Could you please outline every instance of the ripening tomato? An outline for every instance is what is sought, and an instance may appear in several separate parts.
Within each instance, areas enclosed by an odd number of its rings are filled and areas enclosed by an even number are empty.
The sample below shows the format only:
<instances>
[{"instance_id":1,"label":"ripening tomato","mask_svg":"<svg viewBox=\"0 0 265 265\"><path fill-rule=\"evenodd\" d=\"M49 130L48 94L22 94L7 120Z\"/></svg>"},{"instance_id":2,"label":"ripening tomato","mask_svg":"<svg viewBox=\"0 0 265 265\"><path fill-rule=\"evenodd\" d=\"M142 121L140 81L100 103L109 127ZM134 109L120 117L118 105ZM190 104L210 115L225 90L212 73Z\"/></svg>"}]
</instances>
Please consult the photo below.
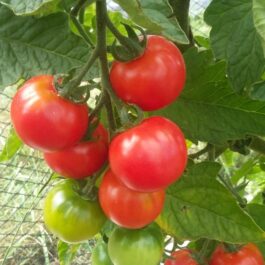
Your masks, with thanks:
<instances>
[{"instance_id":1,"label":"ripening tomato","mask_svg":"<svg viewBox=\"0 0 265 265\"><path fill-rule=\"evenodd\" d=\"M225 250L224 246L220 245L217 247L212 256L209 264L212 265L264 265L264 260L262 255L259 249L254 244L250 243L235 252L229 252Z\"/></svg>"},{"instance_id":2,"label":"ripening tomato","mask_svg":"<svg viewBox=\"0 0 265 265\"><path fill-rule=\"evenodd\" d=\"M122 227L133 229L141 228L149 224L156 219L156 218L160 213L162 211L165 197L165 192L164 190L148 193L139 192L128 189L125 185L118 180L113 173L109 169L105 174L99 189L99 200L102 208L105 213L109 219L118 225Z\"/></svg>"},{"instance_id":3,"label":"ripening tomato","mask_svg":"<svg viewBox=\"0 0 265 265\"><path fill-rule=\"evenodd\" d=\"M68 179L62 181L53 187L48 193L44 202L44 222L49 231L65 242L72 243L78 243L89 239L97 234L105 223L106 218L98 202L96 201L91 201L79 195L77 191L80 190L79 183L74 180Z\"/></svg>"},{"instance_id":4,"label":"ripening tomato","mask_svg":"<svg viewBox=\"0 0 265 265\"><path fill-rule=\"evenodd\" d=\"M99 170L107 160L108 156L108 132L100 123L93 133L92 140L88 141L80 142L73 146L56 152L50 152L44 153L44 157L46 162L51 168L62 176L77 179L81 179L90 176Z\"/></svg>"},{"instance_id":5,"label":"ripening tomato","mask_svg":"<svg viewBox=\"0 0 265 265\"><path fill-rule=\"evenodd\" d=\"M127 229L118 227L114 230L110 236L108 243L108 250L109 256L112 261L114 265L158 265L162 257L164 248L164 241L163 236L160 229L157 225L153 224L141 229Z\"/></svg>"},{"instance_id":6,"label":"ripening tomato","mask_svg":"<svg viewBox=\"0 0 265 265\"><path fill-rule=\"evenodd\" d=\"M47 75L40 75L29 79L18 91L12 100L11 109L11 118L16 131L23 142L31 147L44 151L56 151L71 146L79 141L84 135L87 129L88 123L88 108L86 104L76 104L59 96L56 91L53 82L53 76Z\"/></svg>"},{"instance_id":7,"label":"ripening tomato","mask_svg":"<svg viewBox=\"0 0 265 265\"><path fill-rule=\"evenodd\" d=\"M188 249L182 249L180 250L174 251L171 255L172 259L168 259L165 261L165 265L199 265L197 261L196 261L192 258L191 253Z\"/></svg>"},{"instance_id":8,"label":"ripening tomato","mask_svg":"<svg viewBox=\"0 0 265 265\"><path fill-rule=\"evenodd\" d=\"M116 136L111 143L109 153L110 166L115 176L121 180L128 188L139 191L146 192L150 192L160 190L171 184L179 178L184 171L187 161L187 149L184 136L179 128L176 124L165 118L157 116L155 117L147 118L140 124Z\"/></svg>"},{"instance_id":9,"label":"ripening tomato","mask_svg":"<svg viewBox=\"0 0 265 265\"><path fill-rule=\"evenodd\" d=\"M164 107L174 101L178 97L184 86L186 77L185 63L182 55L178 48L171 42L160 36L148 36L146 50L142 56L129 62L121 62L115 61L112 66L110 73L110 79L114 90L119 97L126 102L133 103L137 105L146 111L156 110Z\"/></svg>"}]
</instances>

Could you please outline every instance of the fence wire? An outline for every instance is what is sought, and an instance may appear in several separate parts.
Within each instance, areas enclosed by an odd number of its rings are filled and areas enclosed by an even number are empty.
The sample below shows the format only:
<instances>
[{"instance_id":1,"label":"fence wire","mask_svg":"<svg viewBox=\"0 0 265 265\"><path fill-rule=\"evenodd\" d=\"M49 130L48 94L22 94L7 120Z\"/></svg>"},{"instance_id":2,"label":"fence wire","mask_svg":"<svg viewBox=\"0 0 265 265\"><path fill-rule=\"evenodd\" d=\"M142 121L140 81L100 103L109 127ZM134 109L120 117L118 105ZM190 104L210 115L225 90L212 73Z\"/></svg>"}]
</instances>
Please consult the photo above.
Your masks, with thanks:
<instances>
[{"instance_id":1,"label":"fence wire","mask_svg":"<svg viewBox=\"0 0 265 265\"><path fill-rule=\"evenodd\" d=\"M38 264L52 265L59 264L56 247L56 240L46 230L43 223L42 210L43 199L49 188L49 184L40 194L39 192L42 187L48 180L51 172L45 165L39 152L23 147L16 154L12 159L5 162L0 163L0 264L11 265L27 265ZM10 116L10 103L17 87L6 87L0 94L0 154L3 149L11 129ZM192 0L190 10L192 27L195 35L207 36L209 31L208 27L203 21L203 12L210 0ZM73 264L89 264L89 254L88 256L89 243L81 251ZM113 9L113 3L109 2L109 7Z\"/></svg>"}]
</instances>

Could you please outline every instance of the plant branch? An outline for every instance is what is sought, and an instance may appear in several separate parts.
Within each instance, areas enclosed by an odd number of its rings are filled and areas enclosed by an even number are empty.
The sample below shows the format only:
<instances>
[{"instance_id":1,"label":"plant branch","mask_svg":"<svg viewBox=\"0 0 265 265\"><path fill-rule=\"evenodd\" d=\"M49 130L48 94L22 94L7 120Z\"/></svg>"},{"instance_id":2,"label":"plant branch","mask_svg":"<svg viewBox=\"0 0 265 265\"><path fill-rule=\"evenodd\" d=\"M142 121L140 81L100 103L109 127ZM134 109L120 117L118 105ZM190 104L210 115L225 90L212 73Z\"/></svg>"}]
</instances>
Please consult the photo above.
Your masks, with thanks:
<instances>
[{"instance_id":1,"label":"plant branch","mask_svg":"<svg viewBox=\"0 0 265 265\"><path fill-rule=\"evenodd\" d=\"M88 71L94 63L98 57L99 56L99 52L97 48L95 48L88 60L86 64L83 67L77 76L71 80L69 82L60 93L60 95L64 97L68 95L72 89L74 89L78 87L82 81L84 77Z\"/></svg>"},{"instance_id":2,"label":"plant branch","mask_svg":"<svg viewBox=\"0 0 265 265\"><path fill-rule=\"evenodd\" d=\"M246 200L241 197L236 190L228 177L223 176L225 175L219 174L218 173L218 177L220 180L224 185L234 196L237 200L240 206L243 208L246 206Z\"/></svg>"},{"instance_id":3,"label":"plant branch","mask_svg":"<svg viewBox=\"0 0 265 265\"><path fill-rule=\"evenodd\" d=\"M198 151L198 152L191 154L188 156L192 159L196 159L198 158L209 151L212 147L212 145L208 144L203 148L204 149Z\"/></svg>"},{"instance_id":4,"label":"plant branch","mask_svg":"<svg viewBox=\"0 0 265 265\"><path fill-rule=\"evenodd\" d=\"M265 141L261 138L256 136L252 136L251 139L249 146L249 148L263 155L265 155Z\"/></svg>"},{"instance_id":5,"label":"plant branch","mask_svg":"<svg viewBox=\"0 0 265 265\"><path fill-rule=\"evenodd\" d=\"M191 28L190 26L189 15L190 0L168 0L169 3L173 10L173 13L179 23L180 26L187 36L190 42L190 44L188 45L180 45L180 48L184 50L188 47L194 46L195 41L194 40Z\"/></svg>"},{"instance_id":6,"label":"plant branch","mask_svg":"<svg viewBox=\"0 0 265 265\"><path fill-rule=\"evenodd\" d=\"M79 21L75 16L71 16L71 19L74 24L75 25L77 29L80 34L89 45L93 48L94 48L94 44L88 35L83 27Z\"/></svg>"},{"instance_id":7,"label":"plant branch","mask_svg":"<svg viewBox=\"0 0 265 265\"><path fill-rule=\"evenodd\" d=\"M97 35L97 47L99 51L99 56L101 71L101 81L103 90L107 91L105 98L105 102L111 134L115 131L116 127L110 95L114 98L116 97L113 92L111 86L109 76L109 72L107 56L106 33L106 23L107 13L106 0L96 1L96 13Z\"/></svg>"}]
</instances>

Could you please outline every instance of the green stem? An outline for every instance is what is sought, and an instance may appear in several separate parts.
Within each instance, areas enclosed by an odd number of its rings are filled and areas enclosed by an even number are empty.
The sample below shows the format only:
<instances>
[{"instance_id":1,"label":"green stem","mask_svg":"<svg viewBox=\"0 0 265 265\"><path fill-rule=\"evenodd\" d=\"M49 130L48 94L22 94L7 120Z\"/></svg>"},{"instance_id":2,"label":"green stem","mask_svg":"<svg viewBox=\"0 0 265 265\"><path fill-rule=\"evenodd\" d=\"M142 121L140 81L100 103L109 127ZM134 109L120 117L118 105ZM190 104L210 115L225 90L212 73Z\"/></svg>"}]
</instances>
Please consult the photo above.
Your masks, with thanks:
<instances>
[{"instance_id":1,"label":"green stem","mask_svg":"<svg viewBox=\"0 0 265 265\"><path fill-rule=\"evenodd\" d=\"M190 0L168 0L168 1L172 8L175 16L177 19L181 27L188 37L189 35L189 12Z\"/></svg>"},{"instance_id":2,"label":"green stem","mask_svg":"<svg viewBox=\"0 0 265 265\"><path fill-rule=\"evenodd\" d=\"M65 96L69 95L70 91L78 87L82 81L84 77L88 71L94 63L98 57L99 56L99 52L97 48L95 48L93 52L87 62L81 70L77 76L70 81L69 82L60 93L61 96L65 97Z\"/></svg>"},{"instance_id":3,"label":"green stem","mask_svg":"<svg viewBox=\"0 0 265 265\"><path fill-rule=\"evenodd\" d=\"M102 88L106 91L105 104L107 111L108 119L111 132L114 132L116 128L115 120L114 118L112 104L110 96L116 100L116 96L113 92L111 85L109 76L109 72L107 56L106 33L106 25L107 13L106 0L96 1L96 13L97 35L97 46L99 50L99 56L101 71L101 78Z\"/></svg>"},{"instance_id":4,"label":"green stem","mask_svg":"<svg viewBox=\"0 0 265 265\"><path fill-rule=\"evenodd\" d=\"M77 29L80 34L89 45L93 48L94 48L94 44L88 35L83 27L79 21L75 16L71 16L71 19L74 24L75 25Z\"/></svg>"},{"instance_id":5,"label":"green stem","mask_svg":"<svg viewBox=\"0 0 265 265\"><path fill-rule=\"evenodd\" d=\"M199 264L205 264L206 257L205 259L205 257L208 250L209 245L211 242L212 241L208 239L207 238L204 242L202 247L198 255L198 258Z\"/></svg>"},{"instance_id":6,"label":"green stem","mask_svg":"<svg viewBox=\"0 0 265 265\"><path fill-rule=\"evenodd\" d=\"M190 26L189 15L190 0L168 0L168 1L171 6L173 10L173 12L180 25L180 26L186 34L190 42L189 45L179 45L179 48L183 51L184 51L190 47L194 46L195 43L191 28Z\"/></svg>"},{"instance_id":7,"label":"green stem","mask_svg":"<svg viewBox=\"0 0 265 265\"><path fill-rule=\"evenodd\" d=\"M76 4L72 9L70 13L71 16L75 16L75 18L78 14L81 8L86 4L87 0L79 0Z\"/></svg>"},{"instance_id":8,"label":"green stem","mask_svg":"<svg viewBox=\"0 0 265 265\"><path fill-rule=\"evenodd\" d=\"M200 157L202 155L208 152L212 147L212 145L208 144L207 143L206 147L205 147L201 150L195 153L189 155L190 158L192 159L196 159Z\"/></svg>"},{"instance_id":9,"label":"green stem","mask_svg":"<svg viewBox=\"0 0 265 265\"><path fill-rule=\"evenodd\" d=\"M251 139L251 141L249 145L249 148L263 155L265 155L265 142L262 138L254 136L252 136Z\"/></svg>"},{"instance_id":10,"label":"green stem","mask_svg":"<svg viewBox=\"0 0 265 265\"><path fill-rule=\"evenodd\" d=\"M224 185L234 196L237 200L240 206L243 208L246 206L246 200L241 197L233 186L231 182L228 178L221 174L219 174L218 177L220 180Z\"/></svg>"},{"instance_id":11,"label":"green stem","mask_svg":"<svg viewBox=\"0 0 265 265\"><path fill-rule=\"evenodd\" d=\"M91 121L92 119L93 121L93 119L98 113L101 109L104 104L105 104L106 98L106 93L104 89L101 93L100 98L97 103L96 106L91 112L89 116Z\"/></svg>"}]
</instances>

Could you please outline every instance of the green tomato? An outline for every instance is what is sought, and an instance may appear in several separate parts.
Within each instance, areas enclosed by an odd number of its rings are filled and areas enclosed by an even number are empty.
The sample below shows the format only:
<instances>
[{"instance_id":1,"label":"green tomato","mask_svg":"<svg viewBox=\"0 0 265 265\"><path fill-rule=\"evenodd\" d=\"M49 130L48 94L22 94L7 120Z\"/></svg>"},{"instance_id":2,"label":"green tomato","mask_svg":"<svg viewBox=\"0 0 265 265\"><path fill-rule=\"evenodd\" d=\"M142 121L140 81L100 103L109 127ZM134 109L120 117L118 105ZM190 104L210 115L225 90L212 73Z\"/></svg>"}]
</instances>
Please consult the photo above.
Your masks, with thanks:
<instances>
[{"instance_id":1,"label":"green tomato","mask_svg":"<svg viewBox=\"0 0 265 265\"><path fill-rule=\"evenodd\" d=\"M108 248L106 243L105 242L101 242L96 245L97 246L93 249L92 256L92 265L113 265L112 261L111 261L109 256L108 253Z\"/></svg>"},{"instance_id":2,"label":"green tomato","mask_svg":"<svg viewBox=\"0 0 265 265\"><path fill-rule=\"evenodd\" d=\"M109 239L108 245L108 249L109 255L114 265L158 265L160 261L163 254L164 244L163 236L160 229L156 225L152 225L142 229L132 230L127 229L118 227L114 230Z\"/></svg>"},{"instance_id":3,"label":"green tomato","mask_svg":"<svg viewBox=\"0 0 265 265\"><path fill-rule=\"evenodd\" d=\"M78 243L89 239L96 235L100 230L105 222L106 218L97 201L90 201L80 196L77 191L79 189L79 185L76 181L68 179L60 182L49 191L44 203L44 221L49 231L50 231L59 238L64 241L70 243Z\"/></svg>"}]
</instances>

